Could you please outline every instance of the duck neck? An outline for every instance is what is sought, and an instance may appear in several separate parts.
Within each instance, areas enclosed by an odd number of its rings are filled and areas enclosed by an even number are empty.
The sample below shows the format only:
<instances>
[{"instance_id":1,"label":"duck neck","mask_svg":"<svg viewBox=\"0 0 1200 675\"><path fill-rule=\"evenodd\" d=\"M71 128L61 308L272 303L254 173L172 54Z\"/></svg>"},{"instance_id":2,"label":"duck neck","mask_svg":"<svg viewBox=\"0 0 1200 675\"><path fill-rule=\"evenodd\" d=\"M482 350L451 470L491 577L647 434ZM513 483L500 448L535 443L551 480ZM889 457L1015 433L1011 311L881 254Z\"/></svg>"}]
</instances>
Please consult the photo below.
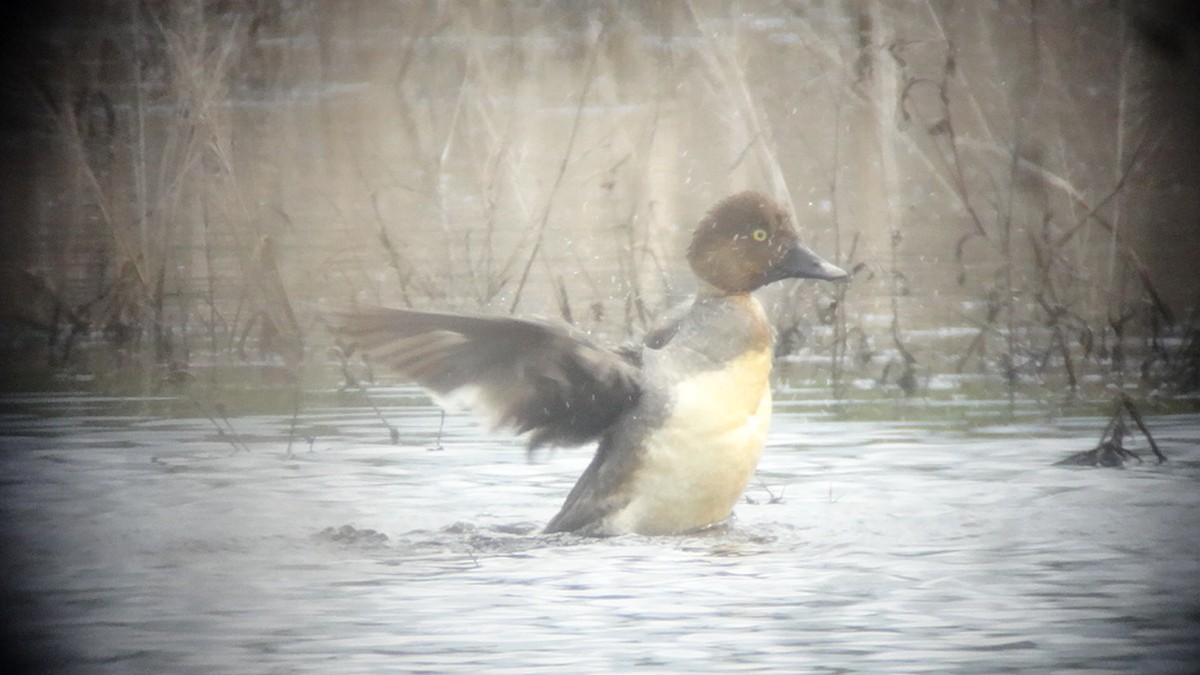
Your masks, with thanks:
<instances>
[{"instance_id":1,"label":"duck neck","mask_svg":"<svg viewBox=\"0 0 1200 675\"><path fill-rule=\"evenodd\" d=\"M721 288L702 279L698 279L698 285L696 293L697 299L702 299L707 300L711 299L736 297L749 295L748 293L740 292L730 292Z\"/></svg>"}]
</instances>

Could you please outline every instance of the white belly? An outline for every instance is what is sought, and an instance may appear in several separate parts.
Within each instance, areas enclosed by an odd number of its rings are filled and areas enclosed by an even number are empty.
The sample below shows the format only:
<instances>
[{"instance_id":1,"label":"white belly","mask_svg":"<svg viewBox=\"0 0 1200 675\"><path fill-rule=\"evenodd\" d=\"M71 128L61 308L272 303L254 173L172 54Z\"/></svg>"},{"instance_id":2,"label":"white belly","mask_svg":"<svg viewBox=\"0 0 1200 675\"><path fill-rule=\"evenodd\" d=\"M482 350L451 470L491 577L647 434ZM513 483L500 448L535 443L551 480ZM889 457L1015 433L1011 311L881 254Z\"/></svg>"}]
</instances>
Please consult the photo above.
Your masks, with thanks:
<instances>
[{"instance_id":1,"label":"white belly","mask_svg":"<svg viewBox=\"0 0 1200 675\"><path fill-rule=\"evenodd\" d=\"M769 384L770 358L769 349L739 357L722 370L706 372L679 383L673 390L673 406L666 425L651 435L644 444L641 465L634 475L631 502L610 520L613 531L648 534L667 534L691 530L722 521L729 516L755 470L760 457L770 422L771 396Z\"/></svg>"}]
</instances>

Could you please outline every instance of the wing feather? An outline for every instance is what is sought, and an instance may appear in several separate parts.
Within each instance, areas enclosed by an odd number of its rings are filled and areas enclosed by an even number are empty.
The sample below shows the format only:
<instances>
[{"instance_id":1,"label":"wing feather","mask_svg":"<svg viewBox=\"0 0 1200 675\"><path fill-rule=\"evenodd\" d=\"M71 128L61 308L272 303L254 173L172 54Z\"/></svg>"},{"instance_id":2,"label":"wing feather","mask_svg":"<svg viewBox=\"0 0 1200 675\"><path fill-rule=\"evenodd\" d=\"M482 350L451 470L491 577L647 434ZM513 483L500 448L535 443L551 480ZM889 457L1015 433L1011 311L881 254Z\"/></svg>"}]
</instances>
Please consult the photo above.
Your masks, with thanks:
<instances>
[{"instance_id":1,"label":"wing feather","mask_svg":"<svg viewBox=\"0 0 1200 675\"><path fill-rule=\"evenodd\" d=\"M465 399L471 408L489 415L495 424L522 433L531 432L530 447L579 445L598 438L618 417L636 403L642 392L640 370L636 365L564 325L506 317L472 316L386 308L370 308L338 315L336 333L376 362L385 364L442 398Z\"/></svg>"}]
</instances>

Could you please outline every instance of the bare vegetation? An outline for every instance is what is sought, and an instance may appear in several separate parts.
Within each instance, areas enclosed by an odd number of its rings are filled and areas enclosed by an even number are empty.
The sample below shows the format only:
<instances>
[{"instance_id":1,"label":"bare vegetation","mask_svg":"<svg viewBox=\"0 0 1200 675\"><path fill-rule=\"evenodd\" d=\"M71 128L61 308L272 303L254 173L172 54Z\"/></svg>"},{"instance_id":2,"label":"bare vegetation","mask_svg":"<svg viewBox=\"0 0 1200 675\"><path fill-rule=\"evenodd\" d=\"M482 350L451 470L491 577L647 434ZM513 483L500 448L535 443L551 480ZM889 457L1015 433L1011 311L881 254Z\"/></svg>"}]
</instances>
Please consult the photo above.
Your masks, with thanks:
<instances>
[{"instance_id":1,"label":"bare vegetation","mask_svg":"<svg viewBox=\"0 0 1200 675\"><path fill-rule=\"evenodd\" d=\"M792 286L772 295L787 378L830 385L837 401L859 396L922 399L948 379L958 391L1000 386L1006 398L1098 399L1196 387L1196 279L1162 271L1193 259L1200 241L1168 196L1197 187L1180 162L1192 140L1169 95L1181 75L1139 40L1137 15L1094 3L574 3L392 4L347 2L157 3L116 0L90 3L47 36L59 48L44 80L24 82L42 121L26 214L6 342L54 370L137 374L146 389L186 371L212 383L229 367L267 367L296 392L312 370L332 375L321 313L360 302L558 316L614 342L636 336L688 291L680 253L691 227L714 200L746 187L770 192L791 205L809 244L856 274L847 288Z\"/></svg>"}]
</instances>

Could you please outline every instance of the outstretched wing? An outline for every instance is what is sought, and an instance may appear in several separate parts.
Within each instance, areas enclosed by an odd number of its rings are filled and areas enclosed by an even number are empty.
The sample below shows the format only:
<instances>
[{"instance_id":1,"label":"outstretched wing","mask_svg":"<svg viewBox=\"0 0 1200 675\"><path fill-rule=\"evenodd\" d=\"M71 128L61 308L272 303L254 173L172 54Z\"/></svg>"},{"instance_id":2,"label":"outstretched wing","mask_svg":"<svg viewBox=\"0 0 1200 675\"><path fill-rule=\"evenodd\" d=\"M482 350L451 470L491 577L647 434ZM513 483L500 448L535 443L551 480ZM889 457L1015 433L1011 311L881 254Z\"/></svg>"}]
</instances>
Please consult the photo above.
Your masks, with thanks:
<instances>
[{"instance_id":1,"label":"outstretched wing","mask_svg":"<svg viewBox=\"0 0 1200 675\"><path fill-rule=\"evenodd\" d=\"M496 425L514 429L519 433L531 432L530 447L580 445L596 438L622 413L635 404L642 393L639 367L612 352L600 347L565 326L514 318L459 315L386 308L370 308L340 315L336 331L353 346L367 353L373 362L385 364L443 398L464 399L471 408L489 415Z\"/></svg>"}]
</instances>

